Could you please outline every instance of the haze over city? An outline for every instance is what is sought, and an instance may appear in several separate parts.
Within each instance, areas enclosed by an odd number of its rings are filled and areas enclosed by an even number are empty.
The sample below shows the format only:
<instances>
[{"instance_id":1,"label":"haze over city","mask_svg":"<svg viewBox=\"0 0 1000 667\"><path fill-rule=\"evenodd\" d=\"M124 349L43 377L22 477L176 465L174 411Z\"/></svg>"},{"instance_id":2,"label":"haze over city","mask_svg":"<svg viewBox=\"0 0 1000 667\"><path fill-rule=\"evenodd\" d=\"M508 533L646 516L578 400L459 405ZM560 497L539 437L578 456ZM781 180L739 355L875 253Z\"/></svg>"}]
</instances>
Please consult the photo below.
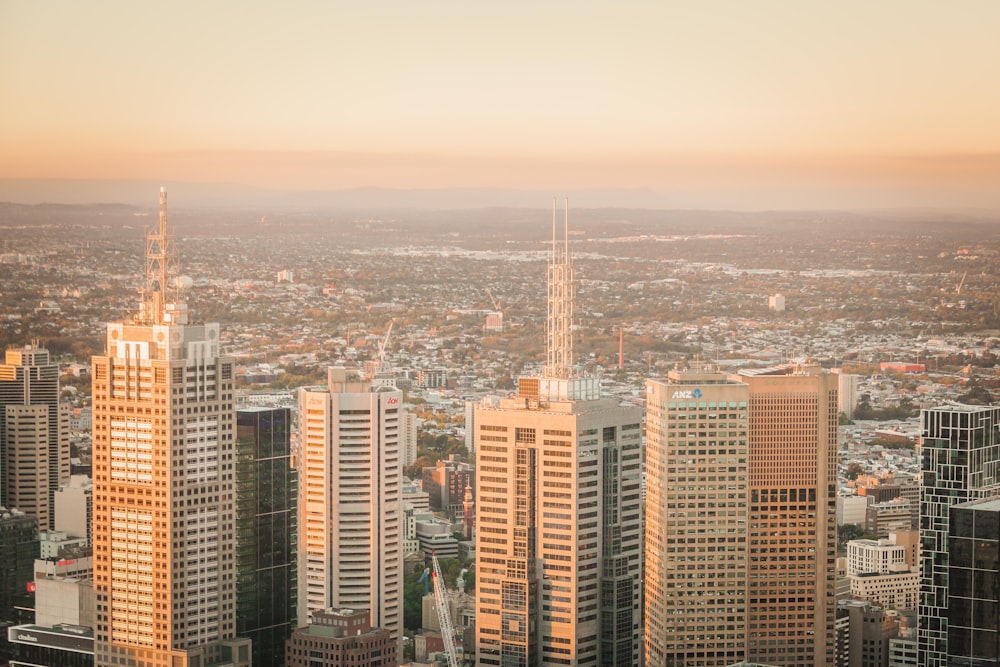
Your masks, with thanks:
<instances>
[{"instance_id":1,"label":"haze over city","mask_svg":"<svg viewBox=\"0 0 1000 667\"><path fill-rule=\"evenodd\" d=\"M1000 93L992 80L1000 52L993 30L1000 20L1000 5L987 2L897 2L611 3L299 3L292 7L179 1L167 7L119 2L48 4L4 2L0 8L0 99L0 200L147 203L148 184L167 183L190 203L272 202L292 206L301 192L380 188L440 191L436 197L409 198L379 191L373 202L431 207L526 204L538 193L571 192L583 205L726 209L915 207L995 207L1000 205ZM473 197L455 198L453 188L475 189Z\"/></svg>"},{"instance_id":2,"label":"haze over city","mask_svg":"<svg viewBox=\"0 0 1000 667\"><path fill-rule=\"evenodd\" d=\"M943 667L1000 664L1000 142L1000 87L995 85L1000 4L985 1L705 2L388 3L0 3L0 657L10 667L567 667Z\"/></svg>"}]
</instances>

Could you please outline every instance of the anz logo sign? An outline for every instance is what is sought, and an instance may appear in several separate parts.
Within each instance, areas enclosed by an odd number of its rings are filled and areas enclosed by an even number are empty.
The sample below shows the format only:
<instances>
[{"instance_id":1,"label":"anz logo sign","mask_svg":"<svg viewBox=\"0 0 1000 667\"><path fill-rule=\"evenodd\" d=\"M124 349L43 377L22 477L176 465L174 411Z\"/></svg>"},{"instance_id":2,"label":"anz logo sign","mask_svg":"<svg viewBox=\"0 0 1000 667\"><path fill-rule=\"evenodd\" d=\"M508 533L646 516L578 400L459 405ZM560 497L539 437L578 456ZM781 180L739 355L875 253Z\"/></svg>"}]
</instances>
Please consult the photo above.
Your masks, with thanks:
<instances>
[{"instance_id":1,"label":"anz logo sign","mask_svg":"<svg viewBox=\"0 0 1000 667\"><path fill-rule=\"evenodd\" d=\"M691 390L679 390L674 392L671 397L673 399L698 399L702 397L702 391L698 388Z\"/></svg>"},{"instance_id":2,"label":"anz logo sign","mask_svg":"<svg viewBox=\"0 0 1000 667\"><path fill-rule=\"evenodd\" d=\"M387 405L394 405L398 404L399 400L397 397L388 397L386 401Z\"/></svg>"}]
</instances>

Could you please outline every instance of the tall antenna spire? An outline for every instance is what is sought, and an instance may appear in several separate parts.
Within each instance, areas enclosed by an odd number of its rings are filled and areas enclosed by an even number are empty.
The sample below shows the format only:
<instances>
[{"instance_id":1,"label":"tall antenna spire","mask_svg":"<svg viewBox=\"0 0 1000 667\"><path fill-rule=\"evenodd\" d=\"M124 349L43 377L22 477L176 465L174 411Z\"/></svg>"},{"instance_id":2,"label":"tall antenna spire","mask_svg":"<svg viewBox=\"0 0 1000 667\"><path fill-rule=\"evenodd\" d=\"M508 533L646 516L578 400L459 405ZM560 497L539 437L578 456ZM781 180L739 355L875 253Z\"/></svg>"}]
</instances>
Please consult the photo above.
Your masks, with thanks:
<instances>
[{"instance_id":1,"label":"tall antenna spire","mask_svg":"<svg viewBox=\"0 0 1000 667\"><path fill-rule=\"evenodd\" d=\"M161 187L159 198L159 217L157 229L147 231L146 238L145 265L145 283L143 288L139 319L145 324L161 324L168 321L167 313L169 272L173 264L173 237L168 233L167 218L167 196L165 187Z\"/></svg>"},{"instance_id":2,"label":"tall antenna spire","mask_svg":"<svg viewBox=\"0 0 1000 667\"><path fill-rule=\"evenodd\" d=\"M556 222L556 201L553 197L553 226L552 255L548 269L548 310L547 325L546 364L543 375L549 378L568 379L577 375L574 366L572 329L573 321L573 310L575 291L574 274L569 251L568 228L568 197L565 201L565 217L563 241L561 246L557 243Z\"/></svg>"}]
</instances>

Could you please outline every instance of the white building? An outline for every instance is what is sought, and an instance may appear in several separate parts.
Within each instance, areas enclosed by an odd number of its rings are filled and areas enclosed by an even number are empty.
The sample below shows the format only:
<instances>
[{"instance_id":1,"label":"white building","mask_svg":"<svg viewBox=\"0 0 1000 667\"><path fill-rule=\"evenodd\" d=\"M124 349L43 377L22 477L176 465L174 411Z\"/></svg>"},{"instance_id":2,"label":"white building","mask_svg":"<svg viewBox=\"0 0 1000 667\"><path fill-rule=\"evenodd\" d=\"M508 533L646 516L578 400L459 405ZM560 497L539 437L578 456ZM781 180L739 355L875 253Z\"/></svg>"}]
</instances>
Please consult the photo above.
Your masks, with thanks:
<instances>
[{"instance_id":1,"label":"white building","mask_svg":"<svg viewBox=\"0 0 1000 667\"><path fill-rule=\"evenodd\" d=\"M364 382L350 376L344 368L330 368L327 387L307 388L300 390L301 456L299 484L299 530L298 625L307 625L312 614L332 608L370 609L372 625L389 630L397 639L401 638L404 532L402 497L401 415L403 411L402 393L390 383Z\"/></svg>"},{"instance_id":2,"label":"white building","mask_svg":"<svg viewBox=\"0 0 1000 667\"><path fill-rule=\"evenodd\" d=\"M884 574L860 574L847 577L851 583L851 596L858 599L867 600L886 609L905 609L916 610L919 597L919 583L920 575L918 569Z\"/></svg>"},{"instance_id":3,"label":"white building","mask_svg":"<svg viewBox=\"0 0 1000 667\"><path fill-rule=\"evenodd\" d=\"M870 574L883 574L908 570L906 547L898 546L888 539L866 540L852 540L847 542L847 575Z\"/></svg>"},{"instance_id":4,"label":"white building","mask_svg":"<svg viewBox=\"0 0 1000 667\"><path fill-rule=\"evenodd\" d=\"M769 309L778 312L783 312L785 309L785 297L780 294L775 294L770 296L769 295L768 303Z\"/></svg>"},{"instance_id":5,"label":"white building","mask_svg":"<svg viewBox=\"0 0 1000 667\"><path fill-rule=\"evenodd\" d=\"M63 531L74 537L85 537L89 546L91 541L93 502L93 486L90 478L85 475L72 475L69 483L56 492L55 499L55 530Z\"/></svg>"},{"instance_id":6,"label":"white building","mask_svg":"<svg viewBox=\"0 0 1000 667\"><path fill-rule=\"evenodd\" d=\"M862 526L865 524L866 512L869 502L869 497L852 495L853 496L838 496L836 500L837 514L837 522L840 526L852 524Z\"/></svg>"}]
</instances>

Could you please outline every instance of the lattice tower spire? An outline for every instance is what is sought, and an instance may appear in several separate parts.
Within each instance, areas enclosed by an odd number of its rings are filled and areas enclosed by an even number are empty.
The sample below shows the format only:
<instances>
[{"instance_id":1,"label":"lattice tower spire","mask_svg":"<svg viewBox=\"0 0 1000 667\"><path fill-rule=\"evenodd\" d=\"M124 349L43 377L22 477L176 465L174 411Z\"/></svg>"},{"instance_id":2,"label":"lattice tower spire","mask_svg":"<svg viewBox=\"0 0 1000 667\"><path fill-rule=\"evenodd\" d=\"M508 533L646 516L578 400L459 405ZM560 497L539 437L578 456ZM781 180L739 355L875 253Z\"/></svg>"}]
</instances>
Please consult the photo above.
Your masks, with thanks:
<instances>
[{"instance_id":1,"label":"lattice tower spire","mask_svg":"<svg viewBox=\"0 0 1000 667\"><path fill-rule=\"evenodd\" d=\"M565 217L562 243L557 238L556 211L556 199L553 197L552 222L552 254L548 269L548 314L547 319L546 364L543 375L549 378L569 379L577 375L574 366L572 329L575 291L574 272L569 250L568 231L568 197L565 201Z\"/></svg>"}]
</instances>

